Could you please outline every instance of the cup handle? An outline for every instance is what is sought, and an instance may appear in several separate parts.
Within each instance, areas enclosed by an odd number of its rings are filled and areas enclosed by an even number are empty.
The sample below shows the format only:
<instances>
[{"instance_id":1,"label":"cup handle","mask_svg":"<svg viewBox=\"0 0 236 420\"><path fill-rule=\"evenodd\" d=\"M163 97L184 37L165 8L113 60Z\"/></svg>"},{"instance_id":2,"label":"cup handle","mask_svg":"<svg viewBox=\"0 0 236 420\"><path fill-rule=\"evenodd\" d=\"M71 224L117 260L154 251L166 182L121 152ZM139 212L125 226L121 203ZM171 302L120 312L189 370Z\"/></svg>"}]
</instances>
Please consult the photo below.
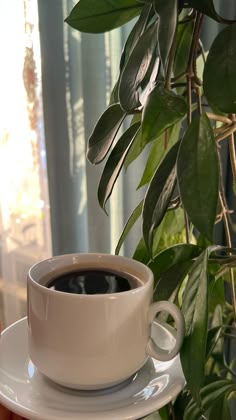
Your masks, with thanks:
<instances>
[{"instance_id":1,"label":"cup handle","mask_svg":"<svg viewBox=\"0 0 236 420\"><path fill-rule=\"evenodd\" d=\"M176 337L176 342L174 348L171 350L166 350L159 347L150 336L146 346L146 353L152 357L160 361L168 361L174 358L178 353L181 347L184 338L185 332L185 321L182 313L178 307L174 304L168 301L160 301L152 304L149 308L148 314L148 318L150 325L151 325L155 318L156 314L162 311L168 311L175 321L177 330Z\"/></svg>"}]
</instances>

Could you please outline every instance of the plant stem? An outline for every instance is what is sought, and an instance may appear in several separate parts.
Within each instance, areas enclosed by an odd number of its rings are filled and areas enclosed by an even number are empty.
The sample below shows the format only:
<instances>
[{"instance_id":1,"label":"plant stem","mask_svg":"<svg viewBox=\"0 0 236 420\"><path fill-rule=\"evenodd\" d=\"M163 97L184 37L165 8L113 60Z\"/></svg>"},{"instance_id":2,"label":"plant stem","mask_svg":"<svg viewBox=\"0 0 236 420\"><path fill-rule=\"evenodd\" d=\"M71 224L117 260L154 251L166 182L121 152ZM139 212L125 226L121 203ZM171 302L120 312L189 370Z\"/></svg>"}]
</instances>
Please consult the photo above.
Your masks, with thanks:
<instances>
[{"instance_id":1,"label":"plant stem","mask_svg":"<svg viewBox=\"0 0 236 420\"><path fill-rule=\"evenodd\" d=\"M209 119L222 122L223 123L230 125L232 124L232 120L230 118L223 116L222 116L212 113L207 112L206 115L207 115Z\"/></svg>"},{"instance_id":2,"label":"plant stem","mask_svg":"<svg viewBox=\"0 0 236 420\"><path fill-rule=\"evenodd\" d=\"M185 76L186 78L187 72L185 71L176 76L171 79L171 82L175 82L184 78Z\"/></svg>"},{"instance_id":3,"label":"plant stem","mask_svg":"<svg viewBox=\"0 0 236 420\"><path fill-rule=\"evenodd\" d=\"M200 39L199 40L198 44L200 49L204 64L204 66L206 62L206 58L204 48L202 43Z\"/></svg>"},{"instance_id":4,"label":"plant stem","mask_svg":"<svg viewBox=\"0 0 236 420\"><path fill-rule=\"evenodd\" d=\"M225 130L230 126L227 124L223 124L222 126L218 127L217 126L214 130L214 133L215 135L225 132Z\"/></svg>"},{"instance_id":5,"label":"plant stem","mask_svg":"<svg viewBox=\"0 0 236 420\"><path fill-rule=\"evenodd\" d=\"M190 242L190 233L189 222L188 217L186 211L184 211L184 215L185 229L186 239L186 243L189 244Z\"/></svg>"},{"instance_id":6,"label":"plant stem","mask_svg":"<svg viewBox=\"0 0 236 420\"><path fill-rule=\"evenodd\" d=\"M231 267L236 265L236 264L235 264L229 263L231 264L226 264L223 268L219 270L215 276L216 281L217 280L221 277L227 272L228 272Z\"/></svg>"},{"instance_id":7,"label":"plant stem","mask_svg":"<svg viewBox=\"0 0 236 420\"><path fill-rule=\"evenodd\" d=\"M190 74L190 76L192 76L194 72L193 65L195 56L196 56L197 47L198 45L200 32L203 19L203 14L197 12L195 23L195 25L192 40L190 51L190 53L188 63L188 71Z\"/></svg>"},{"instance_id":8,"label":"plant stem","mask_svg":"<svg viewBox=\"0 0 236 420\"><path fill-rule=\"evenodd\" d=\"M233 339L236 339L236 336L234 334L224 333L223 336L226 337Z\"/></svg>"},{"instance_id":9,"label":"plant stem","mask_svg":"<svg viewBox=\"0 0 236 420\"><path fill-rule=\"evenodd\" d=\"M172 83L171 85L172 89L180 87L186 87L186 83L184 82L182 83Z\"/></svg>"},{"instance_id":10,"label":"plant stem","mask_svg":"<svg viewBox=\"0 0 236 420\"><path fill-rule=\"evenodd\" d=\"M234 184L236 185L236 163L235 148L234 139L234 135L232 132L229 137L229 152L231 165L233 177Z\"/></svg>"},{"instance_id":11,"label":"plant stem","mask_svg":"<svg viewBox=\"0 0 236 420\"><path fill-rule=\"evenodd\" d=\"M221 193L219 193L219 199L222 210L224 227L225 231L226 242L228 247L231 248L232 246L230 234L229 225L227 214L227 213L223 199ZM236 299L234 281L234 275L233 270L231 267L229 270L230 280L230 284L231 294L232 304L234 319L234 326L236 326Z\"/></svg>"},{"instance_id":12,"label":"plant stem","mask_svg":"<svg viewBox=\"0 0 236 420\"><path fill-rule=\"evenodd\" d=\"M164 133L164 150L167 150L169 137L168 129L166 129Z\"/></svg>"},{"instance_id":13,"label":"plant stem","mask_svg":"<svg viewBox=\"0 0 236 420\"><path fill-rule=\"evenodd\" d=\"M216 141L218 142L223 140L228 137L236 131L236 123L232 123L234 124L230 124L232 125L222 133L217 136L216 137Z\"/></svg>"},{"instance_id":14,"label":"plant stem","mask_svg":"<svg viewBox=\"0 0 236 420\"><path fill-rule=\"evenodd\" d=\"M199 116L200 115L202 114L202 110L201 97L201 91L199 87L196 87L196 91L197 101Z\"/></svg>"},{"instance_id":15,"label":"plant stem","mask_svg":"<svg viewBox=\"0 0 236 420\"><path fill-rule=\"evenodd\" d=\"M187 116L187 120L188 126L191 123L192 119L192 99L191 78L188 74L187 77L187 101L188 109Z\"/></svg>"}]
</instances>

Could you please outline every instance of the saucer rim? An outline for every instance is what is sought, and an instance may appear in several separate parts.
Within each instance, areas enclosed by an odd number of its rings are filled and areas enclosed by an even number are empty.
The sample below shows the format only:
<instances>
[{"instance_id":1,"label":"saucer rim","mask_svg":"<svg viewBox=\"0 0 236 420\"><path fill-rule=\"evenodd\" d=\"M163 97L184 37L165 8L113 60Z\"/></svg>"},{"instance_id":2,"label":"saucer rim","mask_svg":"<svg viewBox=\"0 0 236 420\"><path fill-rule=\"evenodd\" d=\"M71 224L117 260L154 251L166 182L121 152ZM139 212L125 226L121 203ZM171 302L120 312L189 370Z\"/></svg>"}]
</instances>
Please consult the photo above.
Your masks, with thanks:
<instances>
[{"instance_id":1,"label":"saucer rim","mask_svg":"<svg viewBox=\"0 0 236 420\"><path fill-rule=\"evenodd\" d=\"M139 412L140 418L145 417L158 410L176 397L185 386L185 379L183 373L176 378L176 383L169 386L170 388L167 395L163 396L146 400L138 405L141 412ZM138 413L134 411L134 406L124 406L113 409L110 409L96 413L96 419L94 416L95 413L91 412L83 412L71 413L67 420L78 420L83 417L84 420L110 420L112 412L112 420L135 420ZM0 402L6 407L11 410L16 414L23 416L29 420L65 420L65 417L58 417L58 414L50 414L44 413L44 418L42 419L42 414L25 406L18 402L14 401L0 391ZM1 334L1 337L8 333L10 329L11 331L18 327L18 324L22 324L22 328L27 328L27 316L18 320L3 330ZM155 319L154 323L164 328L174 336L175 336L175 330L166 323L157 321ZM173 363L180 363L179 354L173 359ZM29 357L27 350L25 357ZM145 403L149 400L149 404ZM151 356L150 359L154 360ZM1 346L1 340L0 342L0 348Z\"/></svg>"}]
</instances>

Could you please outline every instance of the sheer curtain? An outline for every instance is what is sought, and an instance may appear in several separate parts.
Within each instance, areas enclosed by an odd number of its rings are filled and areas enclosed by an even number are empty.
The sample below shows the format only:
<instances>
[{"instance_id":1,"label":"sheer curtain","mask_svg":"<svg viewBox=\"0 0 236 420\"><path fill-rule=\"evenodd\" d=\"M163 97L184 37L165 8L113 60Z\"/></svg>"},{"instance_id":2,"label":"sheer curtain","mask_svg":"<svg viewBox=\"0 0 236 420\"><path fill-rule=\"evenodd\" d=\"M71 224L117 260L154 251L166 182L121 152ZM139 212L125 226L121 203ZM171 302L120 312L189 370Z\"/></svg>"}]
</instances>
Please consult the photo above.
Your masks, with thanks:
<instances>
[{"instance_id":1,"label":"sheer curtain","mask_svg":"<svg viewBox=\"0 0 236 420\"><path fill-rule=\"evenodd\" d=\"M38 24L37 4L36 0L12 0L11 2L1 1L0 6L1 25L0 30L0 50L1 56L0 79L0 184L0 321L3 327L26 315L26 275L29 267L37 261L51 255L51 240L46 167L41 95L41 73Z\"/></svg>"},{"instance_id":2,"label":"sheer curtain","mask_svg":"<svg viewBox=\"0 0 236 420\"><path fill-rule=\"evenodd\" d=\"M117 242L125 221L139 199L143 192L131 195L126 191L134 191L140 176L140 164L130 168L119 180L113 192L108 208L109 218L100 208L97 201L97 188L102 169L101 165L94 167L86 161L86 142L97 120L106 107L112 87L115 83L118 71L120 55L130 24L123 28L106 33L97 35L81 33L70 28L63 21L77 1L65 0L61 1L55 0L38 0L39 11L44 111L45 135L46 141L49 181L53 250L54 254L89 251L114 252ZM128 240L124 253L130 254L139 237L139 232Z\"/></svg>"}]
</instances>

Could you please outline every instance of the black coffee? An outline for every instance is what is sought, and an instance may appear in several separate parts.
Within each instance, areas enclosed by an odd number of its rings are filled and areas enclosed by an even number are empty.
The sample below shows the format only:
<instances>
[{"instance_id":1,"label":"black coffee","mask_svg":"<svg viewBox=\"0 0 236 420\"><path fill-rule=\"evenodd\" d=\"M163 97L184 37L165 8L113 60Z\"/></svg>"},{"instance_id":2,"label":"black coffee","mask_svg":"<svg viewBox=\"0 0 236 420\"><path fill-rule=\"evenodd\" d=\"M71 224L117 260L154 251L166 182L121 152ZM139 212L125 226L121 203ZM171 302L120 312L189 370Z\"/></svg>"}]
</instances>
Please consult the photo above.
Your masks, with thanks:
<instances>
[{"instance_id":1,"label":"black coffee","mask_svg":"<svg viewBox=\"0 0 236 420\"><path fill-rule=\"evenodd\" d=\"M80 271L68 272L51 280L45 287L59 291L76 294L99 294L118 293L126 291L138 287L138 283L136 279L132 276L128 277L123 277L116 273L107 271L97 270L83 270L85 271Z\"/></svg>"}]
</instances>

